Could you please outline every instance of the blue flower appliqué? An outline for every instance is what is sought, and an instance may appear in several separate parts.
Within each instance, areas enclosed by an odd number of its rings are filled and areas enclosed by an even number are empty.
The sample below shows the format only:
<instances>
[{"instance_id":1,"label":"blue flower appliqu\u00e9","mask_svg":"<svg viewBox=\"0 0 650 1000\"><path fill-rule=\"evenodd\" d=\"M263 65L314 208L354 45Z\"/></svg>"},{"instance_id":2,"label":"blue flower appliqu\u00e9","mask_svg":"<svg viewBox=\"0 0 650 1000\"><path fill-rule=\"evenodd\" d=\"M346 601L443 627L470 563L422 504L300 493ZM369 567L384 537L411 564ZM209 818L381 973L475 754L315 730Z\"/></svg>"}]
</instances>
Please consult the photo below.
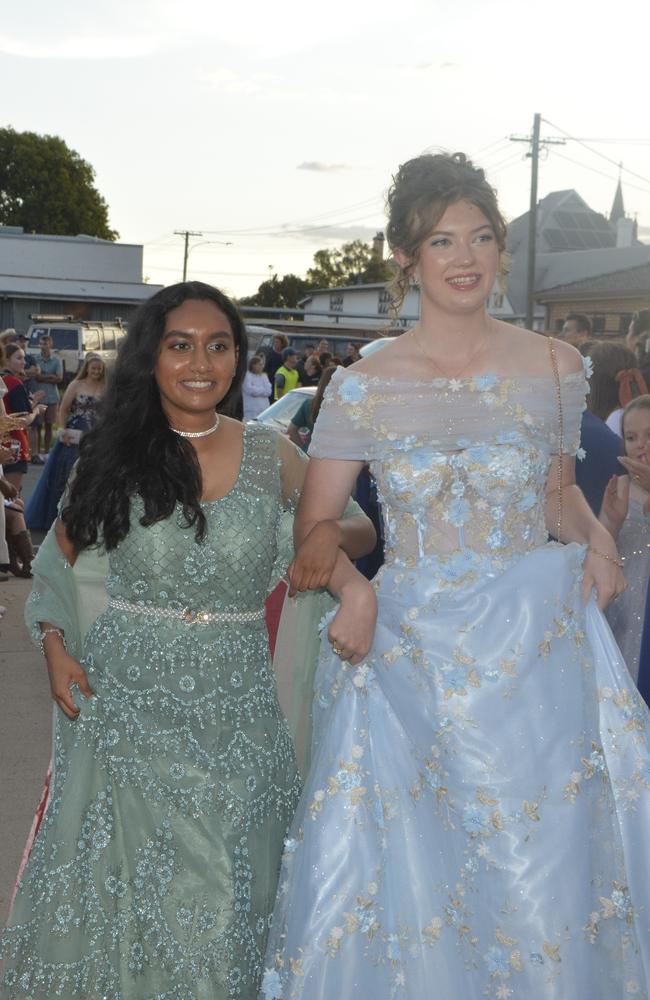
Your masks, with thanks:
<instances>
[{"instance_id":1,"label":"blue flower appliqu\u00e9","mask_svg":"<svg viewBox=\"0 0 650 1000\"><path fill-rule=\"evenodd\" d=\"M338 389L339 396L344 402L353 404L361 401L366 396L366 388L361 381L358 376L350 376L342 382Z\"/></svg>"},{"instance_id":2,"label":"blue flower appliqu\u00e9","mask_svg":"<svg viewBox=\"0 0 650 1000\"><path fill-rule=\"evenodd\" d=\"M471 513L471 509L469 504L466 500L459 498L451 502L447 508L446 517L449 523L456 527L462 526L469 520Z\"/></svg>"},{"instance_id":3,"label":"blue flower appliqu\u00e9","mask_svg":"<svg viewBox=\"0 0 650 1000\"><path fill-rule=\"evenodd\" d=\"M492 389L497 381L497 376L493 374L476 375L473 380L474 386L479 391Z\"/></svg>"}]
</instances>

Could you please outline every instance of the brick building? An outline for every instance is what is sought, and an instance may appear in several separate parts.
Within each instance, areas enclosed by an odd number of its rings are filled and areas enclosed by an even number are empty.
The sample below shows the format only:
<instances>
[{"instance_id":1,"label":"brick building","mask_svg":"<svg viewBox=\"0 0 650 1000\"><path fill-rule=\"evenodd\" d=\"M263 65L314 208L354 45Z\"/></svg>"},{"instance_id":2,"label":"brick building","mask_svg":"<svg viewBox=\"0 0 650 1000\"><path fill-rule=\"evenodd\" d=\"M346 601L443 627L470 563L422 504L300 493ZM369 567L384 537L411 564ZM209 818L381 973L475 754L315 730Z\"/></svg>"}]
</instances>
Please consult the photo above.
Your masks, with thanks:
<instances>
[{"instance_id":1,"label":"brick building","mask_svg":"<svg viewBox=\"0 0 650 1000\"><path fill-rule=\"evenodd\" d=\"M573 312L587 314L592 322L594 335L617 336L626 334L633 313L650 307L650 262L640 265L611 273L558 285L538 292L537 301L546 307L547 329L559 332L567 315Z\"/></svg>"}]
</instances>

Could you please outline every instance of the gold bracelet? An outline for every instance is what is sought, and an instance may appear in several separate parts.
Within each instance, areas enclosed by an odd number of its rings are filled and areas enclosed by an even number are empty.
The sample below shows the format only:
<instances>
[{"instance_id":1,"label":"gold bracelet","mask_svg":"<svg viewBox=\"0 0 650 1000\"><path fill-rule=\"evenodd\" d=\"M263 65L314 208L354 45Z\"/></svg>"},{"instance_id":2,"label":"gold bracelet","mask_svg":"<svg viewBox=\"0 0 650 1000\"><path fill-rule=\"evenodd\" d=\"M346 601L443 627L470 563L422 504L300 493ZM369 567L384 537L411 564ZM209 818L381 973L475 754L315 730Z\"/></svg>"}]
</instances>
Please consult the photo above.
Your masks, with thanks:
<instances>
[{"instance_id":1,"label":"gold bracelet","mask_svg":"<svg viewBox=\"0 0 650 1000\"><path fill-rule=\"evenodd\" d=\"M598 550L591 546L588 546L588 550L594 554L606 560L615 564L618 568L623 569L624 567L624 557L617 558L606 554Z\"/></svg>"}]
</instances>

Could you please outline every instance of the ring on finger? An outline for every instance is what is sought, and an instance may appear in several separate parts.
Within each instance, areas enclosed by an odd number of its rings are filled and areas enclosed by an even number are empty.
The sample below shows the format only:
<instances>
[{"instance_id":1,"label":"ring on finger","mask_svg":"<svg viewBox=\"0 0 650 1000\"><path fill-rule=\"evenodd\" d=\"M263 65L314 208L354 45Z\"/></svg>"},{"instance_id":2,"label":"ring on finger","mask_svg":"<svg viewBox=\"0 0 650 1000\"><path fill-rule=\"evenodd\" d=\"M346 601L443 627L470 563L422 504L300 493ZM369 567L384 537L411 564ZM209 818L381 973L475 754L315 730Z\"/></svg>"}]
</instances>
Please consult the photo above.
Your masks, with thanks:
<instances>
[{"instance_id":1,"label":"ring on finger","mask_svg":"<svg viewBox=\"0 0 650 1000\"><path fill-rule=\"evenodd\" d=\"M343 653L343 649L341 648L333 642L332 643L332 649L335 654L336 655L340 657L341 657Z\"/></svg>"}]
</instances>

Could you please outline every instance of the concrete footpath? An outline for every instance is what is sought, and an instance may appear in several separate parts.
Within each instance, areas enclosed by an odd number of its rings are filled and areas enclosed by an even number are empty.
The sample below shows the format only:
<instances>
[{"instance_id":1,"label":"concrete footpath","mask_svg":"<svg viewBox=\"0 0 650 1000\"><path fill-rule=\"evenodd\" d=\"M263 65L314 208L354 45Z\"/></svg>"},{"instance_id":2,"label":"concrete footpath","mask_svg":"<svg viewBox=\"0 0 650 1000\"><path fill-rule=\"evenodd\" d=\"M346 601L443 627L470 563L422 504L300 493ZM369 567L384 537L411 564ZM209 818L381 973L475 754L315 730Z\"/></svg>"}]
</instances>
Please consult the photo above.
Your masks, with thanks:
<instances>
[{"instance_id":1,"label":"concrete footpath","mask_svg":"<svg viewBox=\"0 0 650 1000\"><path fill-rule=\"evenodd\" d=\"M52 705L44 661L28 636L23 619L23 609L31 588L31 581L12 577L7 583L0 583L0 604L8 609L0 621L0 923L4 924L22 853L43 788L51 751ZM22 491L27 499L40 473L39 467L30 467Z\"/></svg>"}]
</instances>

